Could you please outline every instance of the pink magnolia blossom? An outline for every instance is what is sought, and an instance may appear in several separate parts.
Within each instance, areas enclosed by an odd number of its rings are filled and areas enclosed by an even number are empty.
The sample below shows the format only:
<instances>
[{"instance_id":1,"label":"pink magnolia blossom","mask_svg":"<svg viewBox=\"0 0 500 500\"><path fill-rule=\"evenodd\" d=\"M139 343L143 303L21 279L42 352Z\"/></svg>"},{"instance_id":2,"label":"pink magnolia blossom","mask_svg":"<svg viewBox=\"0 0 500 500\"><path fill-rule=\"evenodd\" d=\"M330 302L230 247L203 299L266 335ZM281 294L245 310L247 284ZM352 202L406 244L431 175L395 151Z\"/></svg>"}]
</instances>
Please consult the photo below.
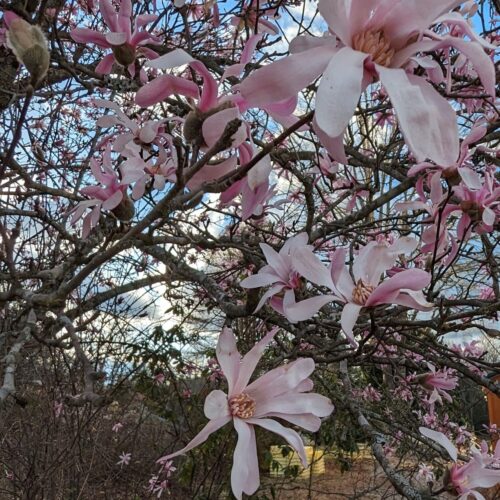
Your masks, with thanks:
<instances>
[{"instance_id":1,"label":"pink magnolia blossom","mask_svg":"<svg viewBox=\"0 0 500 500\"><path fill-rule=\"evenodd\" d=\"M441 165L451 165L457 160L459 145L455 112L445 99L422 77L405 72L405 67L410 59L421 53L454 47L472 61L487 92L494 96L495 73L492 61L484 51L483 46L490 47L469 28L467 35L473 39L469 41L452 35L440 36L430 30L429 26L440 23L450 25L466 23L459 13L447 13L462 2L458 0L319 0L319 10L335 36L314 37L301 36L292 41L290 48L292 55L256 71L241 84L240 91L251 105L260 106L295 95L322 74L316 97L315 128L319 138L335 159L347 163L342 143L344 130L352 117L361 94L372 81L380 80L392 103L408 147L419 163L429 158Z\"/></svg>"},{"instance_id":2,"label":"pink magnolia blossom","mask_svg":"<svg viewBox=\"0 0 500 500\"><path fill-rule=\"evenodd\" d=\"M264 212L265 207L267 202L271 199L275 192L269 182L269 177L272 171L272 166L269 156L266 156L255 165L244 178L236 182L220 195L220 201L222 205L227 205L239 195L241 195L241 217L243 221L253 216L261 216ZM256 150L252 144L245 142L238 149L238 156L240 165L244 165L250 161L256 153Z\"/></svg>"},{"instance_id":3,"label":"pink magnolia blossom","mask_svg":"<svg viewBox=\"0 0 500 500\"><path fill-rule=\"evenodd\" d=\"M94 176L101 186L91 186L80 189L83 194L91 197L91 199L82 201L72 210L73 214L71 222L74 225L83 215L88 208L93 209L83 218L83 224L82 237L86 238L89 234L92 228L96 226L98 222L101 210L111 210L122 220L128 220L134 215L134 206L126 194L128 184L123 183L118 174L112 167L111 150L109 145L103 155L102 169L95 159L91 159L91 170Z\"/></svg>"},{"instance_id":4,"label":"pink magnolia blossom","mask_svg":"<svg viewBox=\"0 0 500 500\"><path fill-rule=\"evenodd\" d=\"M333 410L333 406L328 398L314 393L308 393L313 387L312 381L308 378L314 370L314 361L309 358L302 358L269 371L251 383L250 379L267 345L271 342L277 330L272 330L242 358L236 347L236 339L231 329L225 327L219 337L216 352L218 361L223 370L228 383L228 393L218 390L212 391L205 400L204 412L209 422L184 448L159 460L164 462L189 451L206 441L209 436L228 423L232 421L238 436L238 441L234 452L231 476L231 485L233 493L238 500L242 499L242 493L253 494L259 486L259 471L254 426L259 426L283 437L292 448L296 450L304 466L308 464L302 439L294 430L285 427L271 417L279 418L315 433L320 427L320 417L329 416Z\"/></svg>"},{"instance_id":5,"label":"pink magnolia blossom","mask_svg":"<svg viewBox=\"0 0 500 500\"><path fill-rule=\"evenodd\" d=\"M105 56L96 67L96 72L100 74L108 74L112 72L112 67L115 62L128 69L129 74L133 77L136 71L135 62L138 55L142 55L149 59L159 57L156 52L144 45L149 44L157 44L161 43L160 39L145 30L140 30L146 25L156 20L157 15L147 14L138 16L135 23L135 28L133 32L131 23L132 13L132 0L120 0L118 12L116 12L111 0L99 0L99 8L106 24L111 31L106 34L87 28L76 28L71 31L71 36L77 43L93 43L102 48L112 49L112 53ZM145 72L141 72L141 81L146 78Z\"/></svg>"},{"instance_id":6,"label":"pink magnolia blossom","mask_svg":"<svg viewBox=\"0 0 500 500\"><path fill-rule=\"evenodd\" d=\"M396 203L395 208L397 211L420 210L426 211L430 216L422 221L430 226L423 229L421 237L423 244L421 248L421 253L435 253L438 259L450 251L447 262L454 258L458 249L456 241L450 234L447 227L447 220L448 216L455 212L460 212L460 206L448 202L449 197L447 191L443 189L441 182L441 176L439 172L435 172L429 176L430 195L428 199L426 193L424 186L424 177L419 178L416 184L416 190L419 200L415 201Z\"/></svg>"},{"instance_id":7,"label":"pink magnolia blossom","mask_svg":"<svg viewBox=\"0 0 500 500\"><path fill-rule=\"evenodd\" d=\"M362 308L367 307L373 307L383 304L397 304L423 311L432 309L432 304L425 300L422 289L430 283L430 275L426 272L419 269L409 269L398 272L388 279L380 282L382 274L392 267L400 254L408 254L415 250L418 244L416 240L408 237L404 237L397 240L391 245L382 244L372 241L362 248L354 262L352 270L354 278L353 280L345 263L346 249L340 249L335 252L331 264L331 275L334 283L333 290L337 299L345 304L341 316L341 327L352 346L358 346L353 334L353 329Z\"/></svg>"},{"instance_id":8,"label":"pink magnolia blossom","mask_svg":"<svg viewBox=\"0 0 500 500\"><path fill-rule=\"evenodd\" d=\"M114 114L103 115L96 122L97 126L104 128L115 127L119 126L129 130L113 136L113 150L122 154L128 148L132 150L142 146L149 147L152 145L161 146L163 141L169 139L170 135L165 133L165 127L164 120L158 121L152 120L148 120L140 124L128 117L115 102L102 99L94 99L94 105L110 109ZM136 148L131 147L136 145Z\"/></svg>"},{"instance_id":9,"label":"pink magnolia blossom","mask_svg":"<svg viewBox=\"0 0 500 500\"><path fill-rule=\"evenodd\" d=\"M497 442L493 456L489 454L487 444L483 441L480 448L471 448L469 461L462 465L457 462L458 458L458 452L456 448L445 434L424 427L420 427L421 434L442 446L448 453L451 458L455 463L449 471L446 487L454 493L458 495L458 500L466 500L472 496L478 500L487 500L476 488L487 488L492 487L500 483L500 441Z\"/></svg>"},{"instance_id":10,"label":"pink magnolia blossom","mask_svg":"<svg viewBox=\"0 0 500 500\"><path fill-rule=\"evenodd\" d=\"M187 64L203 78L203 85L201 95L195 82L183 78L168 74L161 75L141 88L136 95L136 103L142 107L147 107L159 102L173 94L178 94L199 100L185 119L183 133L186 140L197 144L203 147L212 147L222 135L226 126L230 121L241 118L240 112L234 101L233 96L218 96L219 85L203 63L194 59L182 49L177 49L148 63L148 66L160 69L170 69ZM236 148L246 140L248 133L245 125L243 122L233 137L231 147Z\"/></svg>"},{"instance_id":11,"label":"pink magnolia blossom","mask_svg":"<svg viewBox=\"0 0 500 500\"><path fill-rule=\"evenodd\" d=\"M123 466L124 465L129 465L130 463L131 457L131 453L128 453L122 452L119 457L119 462L118 460L117 465Z\"/></svg>"},{"instance_id":12,"label":"pink magnolia blossom","mask_svg":"<svg viewBox=\"0 0 500 500\"><path fill-rule=\"evenodd\" d=\"M442 397L449 402L452 402L452 397L446 392L455 389L458 384L458 378L452 375L452 370L448 369L436 370L435 366L427 362L430 372L419 375L416 380L421 384L424 389L430 393L429 403L432 404L436 402L442 403Z\"/></svg>"},{"instance_id":13,"label":"pink magnolia blossom","mask_svg":"<svg viewBox=\"0 0 500 500\"><path fill-rule=\"evenodd\" d=\"M487 169L482 177L477 173L471 170L466 177L462 176L462 182L459 186L455 186L453 190L454 194L460 199L460 208L462 211L462 216L459 222L457 230L458 237L463 240L469 238L472 229L478 234L484 234L492 231L496 221L500 216L500 184L495 178L495 171Z\"/></svg>"},{"instance_id":14,"label":"pink magnolia blossom","mask_svg":"<svg viewBox=\"0 0 500 500\"><path fill-rule=\"evenodd\" d=\"M123 428L123 424L120 422L116 422L112 427L112 432L117 433Z\"/></svg>"},{"instance_id":15,"label":"pink magnolia blossom","mask_svg":"<svg viewBox=\"0 0 500 500\"><path fill-rule=\"evenodd\" d=\"M291 322L303 321L310 318L315 314L326 304L332 301L334 297L330 295L320 295L297 302L295 293L304 288L304 278L317 285L332 288L333 284L329 275L328 270L313 253L313 247L307 244L308 238L307 233L302 233L287 240L279 252L263 242L260 245L268 264L259 270L258 274L245 278L240 285L245 288L257 288L272 285L262 297L255 311L259 311L269 299L270 305L278 312L283 315Z\"/></svg>"},{"instance_id":16,"label":"pink magnolia blossom","mask_svg":"<svg viewBox=\"0 0 500 500\"><path fill-rule=\"evenodd\" d=\"M427 162L423 162L413 166L408 171L408 175L412 176L422 171L428 171L437 170L441 172L443 178L448 180L452 185L457 184L460 180L460 176L463 178L471 178L471 169L466 165L472 156L471 145L472 144L480 140L486 134L487 128L483 125L478 125L473 127L467 137L460 143L460 152L457 161L450 165L438 165Z\"/></svg>"}]
</instances>

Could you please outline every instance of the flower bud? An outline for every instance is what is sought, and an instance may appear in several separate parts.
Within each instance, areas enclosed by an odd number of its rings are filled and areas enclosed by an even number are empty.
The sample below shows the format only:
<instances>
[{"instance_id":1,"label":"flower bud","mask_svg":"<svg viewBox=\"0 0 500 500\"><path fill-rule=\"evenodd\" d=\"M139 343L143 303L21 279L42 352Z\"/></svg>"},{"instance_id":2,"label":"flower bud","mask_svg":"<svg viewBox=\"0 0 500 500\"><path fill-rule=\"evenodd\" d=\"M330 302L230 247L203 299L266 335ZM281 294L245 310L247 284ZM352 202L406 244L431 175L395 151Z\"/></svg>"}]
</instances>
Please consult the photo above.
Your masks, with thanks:
<instances>
[{"instance_id":1,"label":"flower bud","mask_svg":"<svg viewBox=\"0 0 500 500\"><path fill-rule=\"evenodd\" d=\"M25 65L31 76L31 84L35 87L43 80L49 68L50 56L45 37L42 31L38 26L32 25L11 12L5 12L4 16L4 20L8 27L7 36L7 44L14 53L19 62Z\"/></svg>"}]
</instances>

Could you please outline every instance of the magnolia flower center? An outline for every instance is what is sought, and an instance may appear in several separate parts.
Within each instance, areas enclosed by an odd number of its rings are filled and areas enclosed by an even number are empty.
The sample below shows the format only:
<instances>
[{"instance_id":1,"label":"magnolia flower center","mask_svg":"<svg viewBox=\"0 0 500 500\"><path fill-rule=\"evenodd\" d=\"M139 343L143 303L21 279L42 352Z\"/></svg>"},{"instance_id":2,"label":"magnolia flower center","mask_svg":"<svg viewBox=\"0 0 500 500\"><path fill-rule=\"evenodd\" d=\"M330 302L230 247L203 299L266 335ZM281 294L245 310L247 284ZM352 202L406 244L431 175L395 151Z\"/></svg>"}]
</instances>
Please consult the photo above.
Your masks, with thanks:
<instances>
[{"instance_id":1,"label":"magnolia flower center","mask_svg":"<svg viewBox=\"0 0 500 500\"><path fill-rule=\"evenodd\" d=\"M359 305L363 306L366 302L375 288L374 286L364 282L363 280L359 279L357 282L355 287L352 293L352 298L353 302Z\"/></svg>"},{"instance_id":2,"label":"magnolia flower center","mask_svg":"<svg viewBox=\"0 0 500 500\"><path fill-rule=\"evenodd\" d=\"M352 44L354 49L371 55L373 62L382 66L388 67L396 51L391 46L389 41L385 36L382 30L369 30L361 32L354 36Z\"/></svg>"},{"instance_id":3,"label":"magnolia flower center","mask_svg":"<svg viewBox=\"0 0 500 500\"><path fill-rule=\"evenodd\" d=\"M256 406L255 400L245 393L240 393L240 394L233 396L229 398L229 406L230 412L233 416L238 417L244 419L251 418L255 414L255 410Z\"/></svg>"},{"instance_id":4,"label":"magnolia flower center","mask_svg":"<svg viewBox=\"0 0 500 500\"><path fill-rule=\"evenodd\" d=\"M131 64L135 61L136 55L136 50L130 43L125 43L121 45L113 45L112 50L116 60L119 64L125 67L129 66Z\"/></svg>"}]
</instances>

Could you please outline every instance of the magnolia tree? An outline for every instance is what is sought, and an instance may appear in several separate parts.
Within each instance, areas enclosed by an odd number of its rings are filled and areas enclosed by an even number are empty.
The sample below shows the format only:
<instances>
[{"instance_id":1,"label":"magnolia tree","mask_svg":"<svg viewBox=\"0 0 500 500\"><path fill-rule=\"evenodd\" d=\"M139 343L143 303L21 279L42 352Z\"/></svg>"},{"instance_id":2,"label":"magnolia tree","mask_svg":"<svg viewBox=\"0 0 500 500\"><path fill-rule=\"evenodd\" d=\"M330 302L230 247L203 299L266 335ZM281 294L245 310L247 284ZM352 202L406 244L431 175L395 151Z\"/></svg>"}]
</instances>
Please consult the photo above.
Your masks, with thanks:
<instances>
[{"instance_id":1,"label":"magnolia tree","mask_svg":"<svg viewBox=\"0 0 500 500\"><path fill-rule=\"evenodd\" d=\"M500 449L497 428L478 417L486 396L499 397L498 314L499 309L500 127L495 72L499 3L492 0L299 0L261 1L2 0L0 38L0 413L1 498L277 498L289 484L260 477L269 464L269 445L286 444L307 467L306 443L327 450L328 467L348 469L359 446L367 446L376 464L373 477L347 491L299 481L283 498L308 490L306 498L492 498L500 477Z\"/></svg>"}]
</instances>

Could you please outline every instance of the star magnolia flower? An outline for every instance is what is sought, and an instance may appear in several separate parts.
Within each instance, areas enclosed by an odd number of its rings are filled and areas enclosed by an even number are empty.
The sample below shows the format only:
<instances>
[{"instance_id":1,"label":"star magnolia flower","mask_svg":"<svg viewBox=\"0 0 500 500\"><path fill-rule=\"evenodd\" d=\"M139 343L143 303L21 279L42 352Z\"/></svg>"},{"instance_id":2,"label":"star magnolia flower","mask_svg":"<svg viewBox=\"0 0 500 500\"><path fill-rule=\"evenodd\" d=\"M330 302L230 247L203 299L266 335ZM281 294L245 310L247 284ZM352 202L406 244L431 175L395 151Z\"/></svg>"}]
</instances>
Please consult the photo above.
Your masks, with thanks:
<instances>
[{"instance_id":1,"label":"star magnolia flower","mask_svg":"<svg viewBox=\"0 0 500 500\"><path fill-rule=\"evenodd\" d=\"M252 216L262 216L266 203L271 199L275 192L269 183L269 177L273 168L268 154L254 166L244 178L236 182L220 195L220 201L222 205L227 205L241 193L241 216L242 220L246 220ZM252 144L245 142L238 149L239 165L244 165L250 161L256 153L256 150Z\"/></svg>"},{"instance_id":2,"label":"star magnolia flower","mask_svg":"<svg viewBox=\"0 0 500 500\"><path fill-rule=\"evenodd\" d=\"M99 186L93 186L85 187L80 190L82 194L89 196L92 199L82 201L71 211L73 215L71 222L72 226L80 219L88 208L92 208L91 212L84 217L82 234L82 238L86 238L93 227L97 226L101 210L112 210L118 219L126 221L131 219L135 212L134 206L127 194L128 183L124 183L112 167L111 152L110 146L108 146L103 156L102 170L95 159L91 159L91 169L92 173L96 179L103 187Z\"/></svg>"},{"instance_id":3,"label":"star magnolia flower","mask_svg":"<svg viewBox=\"0 0 500 500\"><path fill-rule=\"evenodd\" d=\"M357 343L353 335L353 328L363 307L372 307L383 304L397 304L423 311L432 309L432 304L425 300L422 291L430 282L431 276L426 272L419 269L409 269L398 272L388 279L379 284L382 274L392 267L400 254L408 254L415 250L418 244L417 240L408 237L399 239L389 246L372 241L362 248L354 262L353 270L354 281L350 274L348 268L345 264L346 249L338 249L333 256L331 266L331 273L334 285L333 290L336 295L336 299L345 303L341 317L341 324L343 331L352 345L356 347Z\"/></svg>"},{"instance_id":4,"label":"star magnolia flower","mask_svg":"<svg viewBox=\"0 0 500 500\"><path fill-rule=\"evenodd\" d=\"M447 477L448 484L444 485L458 495L457 500L467 500L471 495L478 500L486 500L484 496L475 489L478 488L490 488L500 483L500 441L497 442L493 456L489 454L487 444L483 441L479 450L475 447L471 448L471 457L469 461L463 465L457 464L458 452L456 448L445 434L424 427L420 427L420 433L443 447L455 463L451 468ZM488 468L492 466L496 468Z\"/></svg>"},{"instance_id":5,"label":"star magnolia flower","mask_svg":"<svg viewBox=\"0 0 500 500\"><path fill-rule=\"evenodd\" d=\"M320 428L320 417L329 416L333 410L333 406L328 398L314 393L306 393L312 389L312 381L308 378L314 370L314 361L309 358L303 358L271 370L249 384L251 376L266 347L276 334L276 329L271 331L242 358L236 347L236 339L231 329L225 327L219 337L216 352L218 361L228 382L228 395L220 390L214 390L206 398L204 408L205 416L211 420L183 449L161 458L160 462L164 463L174 457L185 453L206 441L209 436L228 423L232 421L238 435L238 439L233 458L233 465L231 473L231 485L234 496L241 500L242 493L253 494L259 486L259 471L254 426L259 426L283 437L291 447L297 451L303 465L307 467L307 460L302 440L297 432L280 424L270 417L280 418L314 433Z\"/></svg>"},{"instance_id":6,"label":"star magnolia flower","mask_svg":"<svg viewBox=\"0 0 500 500\"><path fill-rule=\"evenodd\" d=\"M422 385L422 387L431 394L429 399L429 403L432 404L436 402L442 403L441 397L444 397L448 402L452 402L452 397L446 392L455 389L458 384L458 377L451 375L452 370L447 369L441 370L437 370L431 363L427 363L430 370L431 371L420 375L415 379Z\"/></svg>"},{"instance_id":7,"label":"star magnolia flower","mask_svg":"<svg viewBox=\"0 0 500 500\"><path fill-rule=\"evenodd\" d=\"M149 14L141 15L136 18L136 29L132 32L131 22L132 14L132 0L120 0L118 12L116 12L111 0L99 0L99 8L105 22L111 32L104 34L88 28L76 28L71 31L71 36L77 43L93 43L103 48L111 49L112 53L105 56L97 66L95 71L100 74L110 74L114 61L127 69L132 78L135 74L135 61L138 53L150 60L159 56L156 52L144 46L146 44L161 44L160 39L145 30L140 31L141 28L157 19L156 15ZM146 78L145 72L141 72L141 81Z\"/></svg>"},{"instance_id":8,"label":"star magnolia flower","mask_svg":"<svg viewBox=\"0 0 500 500\"><path fill-rule=\"evenodd\" d=\"M462 183L458 186L454 187L453 191L456 196L461 199L460 208L462 211L462 216L458 224L457 231L458 237L465 240L469 237L474 225L474 231L478 234L482 234L493 231L495 222L500 216L500 184L495 178L494 170L487 169L483 178L477 173L471 170L468 175L462 178Z\"/></svg>"},{"instance_id":9,"label":"star magnolia flower","mask_svg":"<svg viewBox=\"0 0 500 500\"><path fill-rule=\"evenodd\" d=\"M240 90L244 98L255 107L293 96L323 73L316 97L315 128L319 138L336 160L347 163L342 143L344 131L352 117L361 94L372 81L380 80L392 103L408 147L419 163L429 158L441 165L452 165L458 156L459 144L455 112L445 99L423 78L406 72L404 67L416 54L453 47L467 56L472 62L487 92L494 96L495 75L494 66L481 45L491 48L469 29L467 33L474 40L468 41L451 35L439 37L427 28L436 23L458 24L466 23L458 13L444 14L463 2L459 0L320 0L318 8L334 36L317 37L301 36L292 41L290 48L292 55L256 71L241 84Z\"/></svg>"},{"instance_id":10,"label":"star magnolia flower","mask_svg":"<svg viewBox=\"0 0 500 500\"><path fill-rule=\"evenodd\" d=\"M128 453L122 452L119 457L120 458L118 462L117 461L117 465L121 465L121 466L130 464L131 457L131 453Z\"/></svg>"},{"instance_id":11,"label":"star magnolia flower","mask_svg":"<svg viewBox=\"0 0 500 500\"><path fill-rule=\"evenodd\" d=\"M291 238L286 242L278 253L267 244L261 243L260 245L268 264L259 270L258 274L244 279L240 285L245 288L255 288L273 285L262 297L255 311L259 311L270 298L270 304L276 311L283 315L291 322L303 321L310 318L315 314L326 304L336 298L330 295L321 295L296 302L295 291L304 287L302 277L318 285L332 288L333 284L327 269L313 253L313 246L307 245L308 237L305 232Z\"/></svg>"}]
</instances>

